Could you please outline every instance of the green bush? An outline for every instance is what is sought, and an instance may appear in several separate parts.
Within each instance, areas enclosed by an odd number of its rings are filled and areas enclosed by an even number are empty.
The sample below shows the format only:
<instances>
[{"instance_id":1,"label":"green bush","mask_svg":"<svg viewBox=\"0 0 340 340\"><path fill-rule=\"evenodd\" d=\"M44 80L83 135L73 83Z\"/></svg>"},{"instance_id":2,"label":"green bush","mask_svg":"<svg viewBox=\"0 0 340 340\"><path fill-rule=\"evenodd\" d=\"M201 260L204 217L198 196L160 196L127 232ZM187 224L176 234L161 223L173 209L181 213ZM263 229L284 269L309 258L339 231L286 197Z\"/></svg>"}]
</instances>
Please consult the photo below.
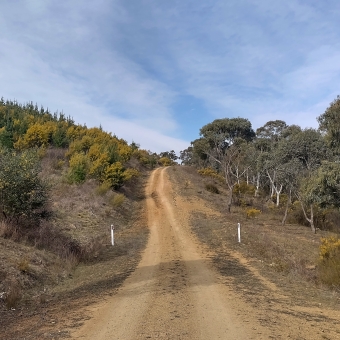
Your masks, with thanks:
<instances>
[{"instance_id":1,"label":"green bush","mask_svg":"<svg viewBox=\"0 0 340 340\"><path fill-rule=\"evenodd\" d=\"M40 165L36 150L26 150L20 153L12 150L1 149L0 152L0 208L1 218L12 220L18 220L22 217L29 218L40 218L44 216L45 211L45 206L48 200L48 185L39 177Z\"/></svg>"},{"instance_id":2,"label":"green bush","mask_svg":"<svg viewBox=\"0 0 340 340\"><path fill-rule=\"evenodd\" d=\"M122 186L125 179L124 173L125 169L124 168L120 162L117 162L110 165L110 166L106 168L104 177L106 182L110 184L113 189L117 189L121 187Z\"/></svg>"},{"instance_id":3,"label":"green bush","mask_svg":"<svg viewBox=\"0 0 340 340\"><path fill-rule=\"evenodd\" d=\"M88 169L88 161L86 156L82 153L74 153L70 159L69 164L70 168L69 169L68 175L68 179L70 183L81 183L85 181L87 175Z\"/></svg>"}]
</instances>

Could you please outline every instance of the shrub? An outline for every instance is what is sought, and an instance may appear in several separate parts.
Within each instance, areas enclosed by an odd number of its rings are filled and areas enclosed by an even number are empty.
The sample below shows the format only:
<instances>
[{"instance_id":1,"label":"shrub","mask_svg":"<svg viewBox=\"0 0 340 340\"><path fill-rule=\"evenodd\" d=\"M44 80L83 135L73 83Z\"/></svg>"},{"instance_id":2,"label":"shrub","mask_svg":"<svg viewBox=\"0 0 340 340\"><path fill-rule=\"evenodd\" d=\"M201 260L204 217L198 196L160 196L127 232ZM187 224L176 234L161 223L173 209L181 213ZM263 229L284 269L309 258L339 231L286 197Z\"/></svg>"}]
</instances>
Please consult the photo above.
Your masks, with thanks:
<instances>
[{"instance_id":1,"label":"shrub","mask_svg":"<svg viewBox=\"0 0 340 340\"><path fill-rule=\"evenodd\" d=\"M129 168L124 171L124 181L127 181L132 179L133 178L138 177L140 173L139 172L137 169L131 168Z\"/></svg>"},{"instance_id":2,"label":"shrub","mask_svg":"<svg viewBox=\"0 0 340 340\"><path fill-rule=\"evenodd\" d=\"M316 205L313 206L314 214L314 223L315 227L324 230L328 230L336 232L340 232L339 222L340 224L340 215L339 210L333 208L323 209ZM309 226L309 222L306 220L302 210L301 205L299 201L295 201L290 207L288 218L289 223L295 223L306 226Z\"/></svg>"},{"instance_id":3,"label":"shrub","mask_svg":"<svg viewBox=\"0 0 340 340\"><path fill-rule=\"evenodd\" d=\"M219 190L218 189L215 185L211 183L207 183L206 185L205 183L205 187L207 191L217 194L219 194Z\"/></svg>"},{"instance_id":4,"label":"shrub","mask_svg":"<svg viewBox=\"0 0 340 340\"><path fill-rule=\"evenodd\" d=\"M249 208L251 209L247 209L246 212L247 218L254 219L262 212L260 210L253 208Z\"/></svg>"},{"instance_id":5,"label":"shrub","mask_svg":"<svg viewBox=\"0 0 340 340\"><path fill-rule=\"evenodd\" d=\"M318 267L319 279L324 283L331 286L340 286L340 239L336 237L331 237L327 238L322 238L320 247L319 256L319 263Z\"/></svg>"},{"instance_id":6,"label":"shrub","mask_svg":"<svg viewBox=\"0 0 340 340\"><path fill-rule=\"evenodd\" d=\"M163 157L159 159L158 162L161 166L170 166L174 164L174 162L170 159L167 157Z\"/></svg>"},{"instance_id":7,"label":"shrub","mask_svg":"<svg viewBox=\"0 0 340 340\"><path fill-rule=\"evenodd\" d=\"M41 218L48 200L48 185L39 177L40 165L37 154L34 150L27 150L21 153L17 153L16 151L0 150L0 213L7 219L13 219L17 220L21 217L30 218Z\"/></svg>"},{"instance_id":8,"label":"shrub","mask_svg":"<svg viewBox=\"0 0 340 340\"><path fill-rule=\"evenodd\" d=\"M238 195L249 195L254 196L255 192L256 189L254 185L248 184L247 183L243 181L233 187L233 194Z\"/></svg>"},{"instance_id":9,"label":"shrub","mask_svg":"<svg viewBox=\"0 0 340 340\"><path fill-rule=\"evenodd\" d=\"M210 177L218 180L222 182L224 182L224 179L222 175L221 175L215 170L209 167L205 168L204 168L197 171L200 175Z\"/></svg>"},{"instance_id":10,"label":"shrub","mask_svg":"<svg viewBox=\"0 0 340 340\"><path fill-rule=\"evenodd\" d=\"M117 162L113 164L106 168L104 176L106 182L110 184L112 188L117 189L121 187L124 181L124 168L120 162Z\"/></svg>"},{"instance_id":11,"label":"shrub","mask_svg":"<svg viewBox=\"0 0 340 340\"><path fill-rule=\"evenodd\" d=\"M26 133L23 138L19 138L19 139L14 145L15 148L19 149L23 149L35 147L45 147L48 145L49 139L50 134L53 132L53 129L56 129L56 126L49 124L45 124L35 123L29 127Z\"/></svg>"},{"instance_id":12,"label":"shrub","mask_svg":"<svg viewBox=\"0 0 340 340\"><path fill-rule=\"evenodd\" d=\"M256 188L252 185L244 181L241 182L236 184L235 184L233 188L233 201L235 205L243 207L243 208L247 206L253 206L254 202L254 197Z\"/></svg>"},{"instance_id":13,"label":"shrub","mask_svg":"<svg viewBox=\"0 0 340 340\"><path fill-rule=\"evenodd\" d=\"M95 160L92 155L92 159L90 158L92 162L89 170L89 174L95 178L100 179L102 179L104 176L106 168L109 166L109 157L107 153L101 153Z\"/></svg>"},{"instance_id":14,"label":"shrub","mask_svg":"<svg viewBox=\"0 0 340 340\"><path fill-rule=\"evenodd\" d=\"M69 167L70 166L68 174L68 178L71 183L81 183L85 181L87 173L88 165L87 157L82 153L76 153L71 156L69 163Z\"/></svg>"}]
</instances>

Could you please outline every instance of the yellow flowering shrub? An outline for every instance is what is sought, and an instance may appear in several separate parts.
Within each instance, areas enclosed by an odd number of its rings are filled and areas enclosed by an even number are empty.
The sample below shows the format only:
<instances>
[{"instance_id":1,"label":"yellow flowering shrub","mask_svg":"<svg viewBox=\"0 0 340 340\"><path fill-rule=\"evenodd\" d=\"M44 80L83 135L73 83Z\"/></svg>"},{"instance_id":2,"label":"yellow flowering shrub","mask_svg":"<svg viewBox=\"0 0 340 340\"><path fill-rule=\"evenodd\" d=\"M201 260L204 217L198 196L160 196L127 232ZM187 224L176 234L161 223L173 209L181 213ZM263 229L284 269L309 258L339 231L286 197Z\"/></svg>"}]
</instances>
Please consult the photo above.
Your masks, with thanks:
<instances>
[{"instance_id":1,"label":"yellow flowering shrub","mask_svg":"<svg viewBox=\"0 0 340 340\"><path fill-rule=\"evenodd\" d=\"M140 174L138 170L133 168L129 168L124 171L124 180L127 181L135 177L139 176L139 174Z\"/></svg>"},{"instance_id":2,"label":"yellow flowering shrub","mask_svg":"<svg viewBox=\"0 0 340 340\"><path fill-rule=\"evenodd\" d=\"M340 287L340 238L332 236L330 237L321 239L321 244L319 250L319 262L317 267L317 271L318 275L320 281L330 286L336 287Z\"/></svg>"},{"instance_id":3,"label":"yellow flowering shrub","mask_svg":"<svg viewBox=\"0 0 340 340\"><path fill-rule=\"evenodd\" d=\"M124 170L125 170L123 166L120 162L117 162L112 164L105 169L104 176L104 181L110 183L111 187L115 189L117 189L122 186L122 185L124 181Z\"/></svg>"},{"instance_id":4,"label":"yellow flowering shrub","mask_svg":"<svg viewBox=\"0 0 340 340\"><path fill-rule=\"evenodd\" d=\"M257 209L253 208L249 208L251 209L247 209L246 212L247 218L254 219L260 214L261 214L261 211Z\"/></svg>"},{"instance_id":5,"label":"yellow flowering shrub","mask_svg":"<svg viewBox=\"0 0 340 340\"><path fill-rule=\"evenodd\" d=\"M68 178L71 183L80 183L84 181L85 181L88 169L88 161L86 155L82 153L76 153L70 158L69 163L69 169Z\"/></svg>"},{"instance_id":6,"label":"yellow flowering shrub","mask_svg":"<svg viewBox=\"0 0 340 340\"><path fill-rule=\"evenodd\" d=\"M173 165L173 161L167 157L163 157L159 159L158 162L160 165L165 166L169 166Z\"/></svg>"},{"instance_id":7,"label":"yellow flowering shrub","mask_svg":"<svg viewBox=\"0 0 340 340\"><path fill-rule=\"evenodd\" d=\"M218 180L222 182L224 182L224 179L222 175L221 175L215 170L210 167L206 167L208 168L203 168L197 171L200 175L213 178Z\"/></svg>"},{"instance_id":8,"label":"yellow flowering shrub","mask_svg":"<svg viewBox=\"0 0 340 340\"><path fill-rule=\"evenodd\" d=\"M326 260L331 258L335 256L340 256L340 239L336 237L332 236L331 237L325 238L321 238L321 243L319 252L320 260Z\"/></svg>"},{"instance_id":9,"label":"yellow flowering shrub","mask_svg":"<svg viewBox=\"0 0 340 340\"><path fill-rule=\"evenodd\" d=\"M100 153L96 159L91 162L90 161L89 175L90 175L98 179L104 180L105 179L105 175L104 175L107 168L110 164L109 163L109 157L107 153Z\"/></svg>"},{"instance_id":10,"label":"yellow flowering shrub","mask_svg":"<svg viewBox=\"0 0 340 340\"><path fill-rule=\"evenodd\" d=\"M31 126L28 129L26 133L23 137L20 137L18 141L14 143L14 147L17 149L25 149L35 147L47 146L49 141L49 133L50 133L49 129L45 126L41 124L37 123L36 123Z\"/></svg>"}]
</instances>

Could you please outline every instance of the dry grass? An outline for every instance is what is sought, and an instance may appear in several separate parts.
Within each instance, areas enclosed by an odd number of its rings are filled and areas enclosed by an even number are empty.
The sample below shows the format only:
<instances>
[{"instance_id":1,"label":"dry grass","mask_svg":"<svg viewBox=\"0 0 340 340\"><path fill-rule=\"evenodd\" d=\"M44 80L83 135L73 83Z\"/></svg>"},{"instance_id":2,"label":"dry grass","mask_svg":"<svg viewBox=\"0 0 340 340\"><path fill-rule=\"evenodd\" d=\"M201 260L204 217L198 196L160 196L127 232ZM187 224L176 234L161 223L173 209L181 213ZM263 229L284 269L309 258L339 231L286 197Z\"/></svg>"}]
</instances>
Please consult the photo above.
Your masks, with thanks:
<instances>
[{"instance_id":1,"label":"dry grass","mask_svg":"<svg viewBox=\"0 0 340 340\"><path fill-rule=\"evenodd\" d=\"M110 184L105 182L103 183L101 183L95 190L96 194L102 196L103 196L108 193L108 192L111 188Z\"/></svg>"},{"instance_id":2,"label":"dry grass","mask_svg":"<svg viewBox=\"0 0 340 340\"><path fill-rule=\"evenodd\" d=\"M311 232L310 228L302 225L291 223L281 227L281 222L284 212L283 208L277 208L270 204L263 196L256 200L246 197L244 199L251 201L252 208L247 205L232 206L231 213L227 214L227 203L228 191L217 181L213 184L220 190L220 195L215 195L206 191L201 177L197 175L195 168L185 167L179 167L180 171L174 172L169 172L176 185L179 194L190 200L196 197L203 199L206 205L211 207L220 212L221 216L210 217L201 213L192 213L192 224L193 230L202 242L208 246L215 254L217 267L224 273L225 262L231 252L237 251L250 260L265 276L269 276L285 289L289 289L297 294L303 285L306 292L311 290L314 297L321 294L314 290L321 285L318 256L319 256L320 238L333 234L327 231L319 230L316 235ZM254 218L247 218L247 212L250 208L261 212L255 214ZM241 223L241 245L237 241L237 223ZM191 182L190 189L185 186L186 180ZM329 270L329 274L335 271Z\"/></svg>"},{"instance_id":3,"label":"dry grass","mask_svg":"<svg viewBox=\"0 0 340 340\"><path fill-rule=\"evenodd\" d=\"M9 309L16 308L18 304L22 298L22 294L21 289L18 283L13 281L6 295L5 302L6 308Z\"/></svg>"},{"instance_id":4,"label":"dry grass","mask_svg":"<svg viewBox=\"0 0 340 340\"><path fill-rule=\"evenodd\" d=\"M18 263L18 268L20 272L24 273L28 273L30 268L29 261L27 258L21 258Z\"/></svg>"},{"instance_id":5,"label":"dry grass","mask_svg":"<svg viewBox=\"0 0 340 340\"><path fill-rule=\"evenodd\" d=\"M124 203L125 199L125 195L123 194L116 194L110 199L110 203L114 208L118 208L119 207Z\"/></svg>"}]
</instances>

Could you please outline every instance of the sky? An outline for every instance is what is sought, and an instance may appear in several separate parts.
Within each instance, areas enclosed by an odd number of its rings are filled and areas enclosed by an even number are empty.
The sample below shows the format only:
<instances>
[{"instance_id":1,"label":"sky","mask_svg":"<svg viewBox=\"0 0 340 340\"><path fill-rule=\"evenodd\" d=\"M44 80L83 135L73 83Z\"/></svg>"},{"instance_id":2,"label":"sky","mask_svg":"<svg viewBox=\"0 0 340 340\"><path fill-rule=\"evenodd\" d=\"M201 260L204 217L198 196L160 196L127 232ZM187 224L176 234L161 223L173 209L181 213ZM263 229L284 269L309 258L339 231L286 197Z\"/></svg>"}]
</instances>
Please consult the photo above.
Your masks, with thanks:
<instances>
[{"instance_id":1,"label":"sky","mask_svg":"<svg viewBox=\"0 0 340 340\"><path fill-rule=\"evenodd\" d=\"M52 0L0 0L0 97L24 104L30 102L72 117L75 122L90 127L102 125L103 129L153 152L174 150L178 153L188 147L199 135L200 128L218 118L248 118L255 130L269 121L278 119L305 127L318 128L317 119L340 93L340 2L336 0L319 1L315 0L171 0L98 0L94 1L74 0L70 1Z\"/></svg>"}]
</instances>

